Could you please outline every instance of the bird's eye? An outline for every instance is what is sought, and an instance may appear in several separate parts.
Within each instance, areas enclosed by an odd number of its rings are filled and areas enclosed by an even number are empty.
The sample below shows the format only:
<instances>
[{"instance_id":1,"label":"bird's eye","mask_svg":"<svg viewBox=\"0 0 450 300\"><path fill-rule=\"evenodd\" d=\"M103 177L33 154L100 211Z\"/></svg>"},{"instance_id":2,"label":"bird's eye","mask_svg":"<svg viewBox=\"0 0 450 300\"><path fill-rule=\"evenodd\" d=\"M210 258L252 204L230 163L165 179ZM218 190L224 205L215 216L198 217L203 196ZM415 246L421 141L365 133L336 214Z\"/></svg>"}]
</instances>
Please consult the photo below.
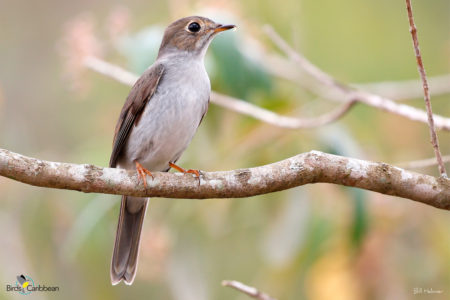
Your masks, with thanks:
<instances>
[{"instance_id":1,"label":"bird's eye","mask_svg":"<svg viewBox=\"0 0 450 300\"><path fill-rule=\"evenodd\" d=\"M195 22L193 22L188 25L188 29L190 32L194 32L194 33L199 31L201 29L201 25L200 27L199 23Z\"/></svg>"}]
</instances>

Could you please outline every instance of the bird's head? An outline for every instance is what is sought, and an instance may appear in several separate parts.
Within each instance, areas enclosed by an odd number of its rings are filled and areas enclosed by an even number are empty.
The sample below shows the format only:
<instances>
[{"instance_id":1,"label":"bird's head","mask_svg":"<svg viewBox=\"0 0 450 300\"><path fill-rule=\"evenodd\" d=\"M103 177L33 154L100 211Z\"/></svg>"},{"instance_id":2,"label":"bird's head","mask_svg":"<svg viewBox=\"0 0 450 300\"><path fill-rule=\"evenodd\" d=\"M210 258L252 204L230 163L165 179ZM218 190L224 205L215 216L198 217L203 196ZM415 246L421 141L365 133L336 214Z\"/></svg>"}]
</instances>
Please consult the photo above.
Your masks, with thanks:
<instances>
[{"instance_id":1,"label":"bird's head","mask_svg":"<svg viewBox=\"0 0 450 300\"><path fill-rule=\"evenodd\" d=\"M202 56L204 55L211 41L218 33L235 28L235 25L224 25L216 23L208 18L197 16L193 16L180 19L174 22L167 27L160 47L158 57L162 56L166 53L171 53L174 51L180 51Z\"/></svg>"}]
</instances>

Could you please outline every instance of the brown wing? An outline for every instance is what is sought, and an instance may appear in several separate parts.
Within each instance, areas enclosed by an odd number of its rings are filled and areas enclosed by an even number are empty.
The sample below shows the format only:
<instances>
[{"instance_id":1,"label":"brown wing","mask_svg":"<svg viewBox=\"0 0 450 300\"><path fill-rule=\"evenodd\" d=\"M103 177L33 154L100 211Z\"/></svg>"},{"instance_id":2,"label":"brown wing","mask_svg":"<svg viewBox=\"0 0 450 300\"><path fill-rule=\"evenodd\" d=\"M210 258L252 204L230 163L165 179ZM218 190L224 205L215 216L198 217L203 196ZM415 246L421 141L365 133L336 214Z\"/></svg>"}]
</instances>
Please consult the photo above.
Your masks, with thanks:
<instances>
[{"instance_id":1,"label":"brown wing","mask_svg":"<svg viewBox=\"0 0 450 300\"><path fill-rule=\"evenodd\" d=\"M110 160L110 167L116 167L117 160L121 152L133 125L136 125L140 118L146 103L151 99L157 88L159 82L163 74L164 68L162 65L158 64L153 66L144 73L137 81L132 88L122 109L115 130L115 134L113 144L113 149Z\"/></svg>"}]
</instances>

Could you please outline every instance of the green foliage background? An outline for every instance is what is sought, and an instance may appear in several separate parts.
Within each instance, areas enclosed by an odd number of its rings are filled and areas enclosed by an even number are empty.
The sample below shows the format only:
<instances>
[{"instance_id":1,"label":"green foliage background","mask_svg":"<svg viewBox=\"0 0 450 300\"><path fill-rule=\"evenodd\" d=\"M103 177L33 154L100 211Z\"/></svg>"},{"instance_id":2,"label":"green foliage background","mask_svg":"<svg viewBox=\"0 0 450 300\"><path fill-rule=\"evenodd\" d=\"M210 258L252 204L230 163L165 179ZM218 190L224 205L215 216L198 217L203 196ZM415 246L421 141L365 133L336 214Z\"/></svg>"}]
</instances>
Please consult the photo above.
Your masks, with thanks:
<instances>
[{"instance_id":1,"label":"green foliage background","mask_svg":"<svg viewBox=\"0 0 450 300\"><path fill-rule=\"evenodd\" d=\"M215 199L200 201L164 199L152 199L144 228L139 270L133 286L110 286L109 267L118 211L119 197L37 188L0 178L0 299L15 299L15 295L5 292L4 285L14 283L18 274L30 275L37 283L60 286L60 292L33 294L34 298L77 299L247 299L244 295L220 286L222 279L234 279L255 286L280 299L411 299L419 289L427 299L448 299L450 283L450 213L406 200L344 187L321 184L306 186L283 192L246 199ZM115 122L130 88L103 76L67 63L81 50L67 48L73 37L68 32L76 19L88 24L79 34L94 35L104 59L140 74L154 59L164 27L176 18L199 13L219 21L237 23L239 30L220 35L213 43L206 60L214 89L284 114L310 117L332 110L336 105L303 90L297 84L271 76L258 61L256 50L248 40L258 40L268 52L277 52L276 48L261 31L262 24L271 24L286 40L318 66L344 82L360 83L414 79L418 77L408 26L404 1L332 0L242 1L104 1L2 1L0 8L0 146L25 155L51 160L107 166ZM305 130L284 130L212 105L210 110L192 143L179 163L185 167L211 171L249 167L273 162L312 149L377 161L394 162L433 157L426 125L359 105L341 120L325 127ZM450 0L412 1L427 74L432 76L450 73ZM434 112L450 117L449 95L432 98ZM111 37L110 31L115 18L124 21L129 28ZM439 132L442 153L450 153L449 132ZM423 109L423 99L408 99L409 104ZM430 167L419 172L437 175L436 167ZM425 296L427 289L444 293Z\"/></svg>"}]
</instances>

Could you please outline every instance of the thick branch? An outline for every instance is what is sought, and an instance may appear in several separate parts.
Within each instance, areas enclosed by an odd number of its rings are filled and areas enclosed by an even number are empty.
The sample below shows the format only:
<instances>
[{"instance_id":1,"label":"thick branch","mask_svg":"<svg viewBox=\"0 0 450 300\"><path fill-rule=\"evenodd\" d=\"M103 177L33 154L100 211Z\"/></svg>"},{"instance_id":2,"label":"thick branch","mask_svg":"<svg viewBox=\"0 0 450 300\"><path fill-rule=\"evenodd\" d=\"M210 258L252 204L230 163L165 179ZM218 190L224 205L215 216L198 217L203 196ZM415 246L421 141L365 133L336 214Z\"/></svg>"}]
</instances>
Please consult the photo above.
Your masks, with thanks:
<instances>
[{"instance_id":1,"label":"thick branch","mask_svg":"<svg viewBox=\"0 0 450 300\"><path fill-rule=\"evenodd\" d=\"M450 210L450 180L446 178L437 178L408 171L383 163L378 163L328 154L316 151L305 153L271 164L248 169L216 172L202 172L200 183L191 175L153 172L154 180L149 179L147 191L136 177L136 172L110 168L103 168L87 164L80 165L67 163L50 162L28 157L6 150L0 149L0 175L25 183L37 186L100 193L136 196L203 199L208 198L233 198L246 197L284 190L311 183L330 183L361 188L385 194L406 198L440 208Z\"/></svg>"},{"instance_id":2,"label":"thick branch","mask_svg":"<svg viewBox=\"0 0 450 300\"><path fill-rule=\"evenodd\" d=\"M417 30L414 21L411 4L411 0L406 0L406 4L409 22L410 26L410 30L413 42L413 45L417 62L418 69L422 82L424 94L424 99L426 107L427 113L428 122L430 133L431 139L431 143L433 147L441 176L447 176L444 164L442 160L442 156L439 148L439 144L437 134L436 134L434 117L433 116L428 83L422 59L417 35Z\"/></svg>"}]
</instances>

